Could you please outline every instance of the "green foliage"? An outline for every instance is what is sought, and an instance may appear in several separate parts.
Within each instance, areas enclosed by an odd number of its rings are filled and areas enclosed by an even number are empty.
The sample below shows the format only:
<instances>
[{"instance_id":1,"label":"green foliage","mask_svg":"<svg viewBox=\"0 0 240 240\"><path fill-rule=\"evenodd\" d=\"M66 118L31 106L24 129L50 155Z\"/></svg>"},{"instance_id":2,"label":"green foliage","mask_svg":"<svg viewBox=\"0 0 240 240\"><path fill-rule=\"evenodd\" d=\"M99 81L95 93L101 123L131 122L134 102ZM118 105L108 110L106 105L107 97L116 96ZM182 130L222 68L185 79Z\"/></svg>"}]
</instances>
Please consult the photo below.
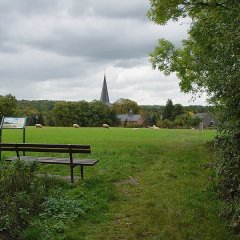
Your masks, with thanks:
<instances>
[{"instance_id":1,"label":"green foliage","mask_svg":"<svg viewBox=\"0 0 240 240\"><path fill-rule=\"evenodd\" d=\"M134 114L138 114L140 112L140 108L136 102L129 99L126 99L122 98L113 103L113 107L116 113L119 114L126 114L130 112L131 110L133 113Z\"/></svg>"},{"instance_id":2,"label":"green foliage","mask_svg":"<svg viewBox=\"0 0 240 240\"><path fill-rule=\"evenodd\" d=\"M17 106L17 101L15 97L10 94L9 94L5 96L0 96L0 118L2 118L4 116L13 116L15 114Z\"/></svg>"},{"instance_id":3,"label":"green foliage","mask_svg":"<svg viewBox=\"0 0 240 240\"><path fill-rule=\"evenodd\" d=\"M45 218L52 218L54 215L54 218L63 219L67 219L65 218L69 217L73 220L79 217L84 213L83 208L79 202L79 201L72 199L63 198L63 197L59 199L50 197L52 198L48 198L42 205L43 210L39 215L40 217Z\"/></svg>"},{"instance_id":4,"label":"green foliage","mask_svg":"<svg viewBox=\"0 0 240 240\"><path fill-rule=\"evenodd\" d=\"M189 31L188 39L183 41L181 48L177 48L171 43L165 40L161 39L150 57L153 67L157 68L167 74L175 71L180 80L180 86L182 91L195 93L205 91L209 94L211 103L215 106L215 114L217 117L219 138L217 144L218 162L217 167L221 194L238 213L238 207L234 204L235 198L240 199L240 187L240 162L239 141L240 113L239 103L240 99L239 88L240 90L240 83L239 79L240 67L239 55L240 49L239 41L240 37L240 2L237 0L228 0L224 1L220 0L198 1L172 0L174 1L160 0L158 1L150 0L151 8L148 13L150 19L159 24L165 24L170 20L178 21L183 17L190 16L192 20ZM236 222L240 227L240 221ZM233 215L236 215L233 210Z\"/></svg>"},{"instance_id":5,"label":"green foliage","mask_svg":"<svg viewBox=\"0 0 240 240\"><path fill-rule=\"evenodd\" d=\"M94 101L89 104L88 120L89 118L89 126L101 126L105 123L110 125L111 126L115 125L118 121L115 113L114 109L111 108L104 103L100 101Z\"/></svg>"},{"instance_id":6,"label":"green foliage","mask_svg":"<svg viewBox=\"0 0 240 240\"><path fill-rule=\"evenodd\" d=\"M72 186L67 185L59 190L62 191L55 191L51 197L46 198L42 205L42 210L40 214L34 218L29 227L22 234L24 240L39 239L37 240L58 239L72 239L68 237L72 230L76 231L84 222L89 220L96 222L100 219L102 220L102 212L108 208L107 204L114 199L114 191L110 184L105 182L104 180L100 181L93 178Z\"/></svg>"},{"instance_id":7,"label":"green foliage","mask_svg":"<svg viewBox=\"0 0 240 240\"><path fill-rule=\"evenodd\" d=\"M191 116L187 114L181 114L183 115L179 115L175 118L176 119L172 121L168 119L158 120L157 122L157 126L163 128L193 128L191 127L197 128L199 124L201 121L199 117Z\"/></svg>"},{"instance_id":8,"label":"green foliage","mask_svg":"<svg viewBox=\"0 0 240 240\"><path fill-rule=\"evenodd\" d=\"M45 125L42 113L40 113L37 118L37 123L43 125Z\"/></svg>"},{"instance_id":9,"label":"green foliage","mask_svg":"<svg viewBox=\"0 0 240 240\"><path fill-rule=\"evenodd\" d=\"M191 1L187 3L184 1L171 1L171 3L163 1L150 1L152 6L149 15L155 18L151 18L158 23L166 23L166 21L176 17L175 10L179 9L178 13L188 13L193 19L189 33L189 38L183 42L183 48L177 48L171 43L165 40L161 40L150 57L153 67L159 69L168 73L173 72L177 73L181 80L180 84L183 91L195 91L203 88L215 96L211 100L218 101L221 99L226 99L229 95L229 91L234 93L239 81L237 81L239 60L238 62L239 37L239 33L237 29L239 28L239 16L238 12L240 5L239 1L228 1L224 4L218 4L214 1L210 1L202 4ZM226 81L226 79L231 79L231 81ZM228 58L225 57L227 54Z\"/></svg>"},{"instance_id":10,"label":"green foliage","mask_svg":"<svg viewBox=\"0 0 240 240\"><path fill-rule=\"evenodd\" d=\"M157 46L156 46L154 50L150 55L150 62L151 62L154 69L157 68L161 71L163 71L165 75L170 75L170 74L173 70L173 66L176 53L176 49L173 44L166 40L162 39L160 39Z\"/></svg>"},{"instance_id":11,"label":"green foliage","mask_svg":"<svg viewBox=\"0 0 240 240\"><path fill-rule=\"evenodd\" d=\"M45 100L31 100L33 101L27 100L18 100L17 105L17 116L27 116L27 124L28 126L32 126L36 124L37 122L37 116L38 118L41 114L43 118L41 124L45 125L52 126L54 125L53 112L54 106L57 101Z\"/></svg>"},{"instance_id":12,"label":"green foliage","mask_svg":"<svg viewBox=\"0 0 240 240\"><path fill-rule=\"evenodd\" d=\"M124 124L124 127L129 128L141 128L145 127L141 124L135 123L132 123L128 124Z\"/></svg>"},{"instance_id":13,"label":"green foliage","mask_svg":"<svg viewBox=\"0 0 240 240\"><path fill-rule=\"evenodd\" d=\"M36 169L36 164L32 163L31 162L27 164L21 161L17 161L9 165L3 164L1 165L0 180L0 231L4 230L10 233L13 239L14 238L18 237L22 230L26 228L31 220L32 216L37 215L41 209L40 205L44 201L44 197L47 190L45 182L36 177L35 171Z\"/></svg>"},{"instance_id":14,"label":"green foliage","mask_svg":"<svg viewBox=\"0 0 240 240\"><path fill-rule=\"evenodd\" d=\"M180 115L176 117L175 122L174 120L175 125L180 126L190 127L194 127L198 126L201 121L201 119L200 118L193 115L194 116L192 116L188 114L182 114L184 115Z\"/></svg>"},{"instance_id":15,"label":"green foliage","mask_svg":"<svg viewBox=\"0 0 240 240\"><path fill-rule=\"evenodd\" d=\"M185 113L186 112L193 112L194 114L197 113L211 112L212 111L212 107L208 106L194 105L190 105L188 106L184 106L183 108Z\"/></svg>"},{"instance_id":16,"label":"green foliage","mask_svg":"<svg viewBox=\"0 0 240 240\"><path fill-rule=\"evenodd\" d=\"M99 101L88 102L86 101L71 102L63 101L47 101L49 100L33 101L22 100L18 102L18 111L17 115L22 116L27 116L28 120L27 125L31 126L37 123L42 123L43 125L54 126L65 126L70 127L75 123L81 126L99 126L105 123L109 124L112 126L119 125L119 120L118 120L114 109L106 105Z\"/></svg>"},{"instance_id":17,"label":"green foliage","mask_svg":"<svg viewBox=\"0 0 240 240\"><path fill-rule=\"evenodd\" d=\"M41 100L35 100L31 101L27 100L19 100L17 104L18 105L16 113L17 116L27 116L27 126L33 126L40 121L42 122L42 125L49 126L64 126L67 124L73 125L69 123L69 117L73 120L71 121L81 126L91 126L89 117L89 113L91 116L91 109L89 109L90 103L86 101L70 102L59 101ZM137 107L136 112L139 112L143 116L144 120L144 126L150 126L155 125L158 120L162 118L164 106L152 105L143 105ZM106 111L104 107L103 111L109 112L107 119L104 117L107 123L113 126L118 126L121 124L117 118L116 113L116 108L111 108ZM183 112L187 112L191 111L195 113L200 112L207 112L209 107L203 106L195 106L182 106ZM180 104L175 104L174 118L182 112ZM73 114L69 116L69 113L64 110L64 108L68 108ZM128 112L129 107L125 107L125 113L129 113ZM136 102L131 108L135 109ZM64 114L68 114L65 118ZM95 122L92 119L91 122ZM63 112L60 110L63 109Z\"/></svg>"},{"instance_id":18,"label":"green foliage","mask_svg":"<svg viewBox=\"0 0 240 240\"><path fill-rule=\"evenodd\" d=\"M157 121L160 119L161 119L164 106L160 106L154 105L152 106L148 105L140 106L140 113L143 117L144 121L144 125L146 126L150 126L157 125Z\"/></svg>"},{"instance_id":19,"label":"green foliage","mask_svg":"<svg viewBox=\"0 0 240 240\"><path fill-rule=\"evenodd\" d=\"M54 111L55 121L57 126L68 126L68 127L72 126L73 122L72 121L72 112L70 110L71 106L71 102L58 102L55 104Z\"/></svg>"},{"instance_id":20,"label":"green foliage","mask_svg":"<svg viewBox=\"0 0 240 240\"><path fill-rule=\"evenodd\" d=\"M183 114L184 112L183 106L180 104L175 104L174 107L173 113L173 117L174 119L178 116Z\"/></svg>"},{"instance_id":21,"label":"green foliage","mask_svg":"<svg viewBox=\"0 0 240 240\"><path fill-rule=\"evenodd\" d=\"M74 124L77 124L81 126L100 126L104 123L108 124L111 126L118 125L119 123L115 113L114 109L99 101L93 101L89 103L85 101L81 101L77 102L56 102L54 110L55 122L57 126L66 126L70 127Z\"/></svg>"},{"instance_id":22,"label":"green foliage","mask_svg":"<svg viewBox=\"0 0 240 240\"><path fill-rule=\"evenodd\" d=\"M31 223L30 227L25 230L22 235L23 239L30 240L34 237L39 240L53 239L56 234L62 234L68 229L67 225L71 222L73 222L82 217L87 206L82 206L81 201L69 198L60 195L64 194L59 193L59 196L54 198L55 197L46 198L46 199L41 206L42 210L39 214Z\"/></svg>"},{"instance_id":23,"label":"green foliage","mask_svg":"<svg viewBox=\"0 0 240 240\"><path fill-rule=\"evenodd\" d=\"M163 113L163 119L173 120L174 118L174 107L173 103L171 99L168 99L165 107Z\"/></svg>"}]
</instances>

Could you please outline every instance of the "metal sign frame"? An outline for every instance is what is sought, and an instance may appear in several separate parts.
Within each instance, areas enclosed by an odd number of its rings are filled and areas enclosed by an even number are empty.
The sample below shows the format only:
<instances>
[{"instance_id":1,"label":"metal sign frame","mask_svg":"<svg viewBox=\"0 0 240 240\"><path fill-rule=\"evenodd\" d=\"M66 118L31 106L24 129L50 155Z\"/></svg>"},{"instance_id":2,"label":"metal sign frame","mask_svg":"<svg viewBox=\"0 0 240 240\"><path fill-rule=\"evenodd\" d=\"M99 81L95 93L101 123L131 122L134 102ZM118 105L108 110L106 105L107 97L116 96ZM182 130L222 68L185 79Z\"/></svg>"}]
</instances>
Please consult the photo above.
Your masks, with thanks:
<instances>
[{"instance_id":1,"label":"metal sign frame","mask_svg":"<svg viewBox=\"0 0 240 240\"><path fill-rule=\"evenodd\" d=\"M26 137L26 127L27 117L7 117L3 116L2 119L0 127L0 144L2 141L2 130L5 129L23 129L23 143L25 143ZM0 152L0 160L1 158L1 150Z\"/></svg>"}]
</instances>

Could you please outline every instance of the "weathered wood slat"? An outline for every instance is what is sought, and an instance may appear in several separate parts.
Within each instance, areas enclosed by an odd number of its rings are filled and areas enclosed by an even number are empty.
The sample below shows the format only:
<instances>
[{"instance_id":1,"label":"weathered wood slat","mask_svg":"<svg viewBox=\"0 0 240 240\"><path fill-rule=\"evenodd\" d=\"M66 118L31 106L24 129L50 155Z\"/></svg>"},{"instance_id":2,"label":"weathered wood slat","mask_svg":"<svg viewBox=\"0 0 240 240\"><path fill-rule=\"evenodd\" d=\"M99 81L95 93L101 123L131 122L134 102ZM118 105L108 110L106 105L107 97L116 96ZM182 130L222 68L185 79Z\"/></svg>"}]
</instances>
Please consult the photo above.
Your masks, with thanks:
<instances>
[{"instance_id":1,"label":"weathered wood slat","mask_svg":"<svg viewBox=\"0 0 240 240\"><path fill-rule=\"evenodd\" d=\"M60 158L46 157L42 157L26 156L22 156L21 155L20 160L27 161L33 161L41 163L52 164L69 164L69 159L67 158ZM74 159L73 162L74 165L84 165L91 166L95 165L98 161L99 160L89 159ZM10 157L4 160L9 161L15 161L19 159L16 157Z\"/></svg>"}]
</instances>

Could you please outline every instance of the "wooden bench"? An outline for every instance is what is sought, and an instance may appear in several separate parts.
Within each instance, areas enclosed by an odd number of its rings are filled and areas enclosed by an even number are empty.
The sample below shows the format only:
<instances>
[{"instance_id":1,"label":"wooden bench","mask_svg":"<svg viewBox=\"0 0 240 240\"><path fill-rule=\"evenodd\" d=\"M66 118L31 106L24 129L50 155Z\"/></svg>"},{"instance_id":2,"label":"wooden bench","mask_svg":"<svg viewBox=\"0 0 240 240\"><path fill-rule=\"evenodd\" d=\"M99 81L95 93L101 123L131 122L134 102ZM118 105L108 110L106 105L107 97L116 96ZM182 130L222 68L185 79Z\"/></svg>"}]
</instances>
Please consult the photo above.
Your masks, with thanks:
<instances>
[{"instance_id":1,"label":"wooden bench","mask_svg":"<svg viewBox=\"0 0 240 240\"><path fill-rule=\"evenodd\" d=\"M65 144L46 144L24 143L0 143L0 151L12 151L16 152L16 157L10 157L4 160L9 161L19 160L28 161L34 161L39 163L50 164L69 164L70 166L71 180L72 184L74 181L73 170L75 166L80 166L81 177L83 180L83 166L92 166L96 164L99 160L89 159L73 159L73 153L84 154L90 154L91 152L90 145ZM43 157L27 156L20 156L20 153L24 153L22 154L25 155L25 152L37 152L60 153L68 153L70 158Z\"/></svg>"}]
</instances>

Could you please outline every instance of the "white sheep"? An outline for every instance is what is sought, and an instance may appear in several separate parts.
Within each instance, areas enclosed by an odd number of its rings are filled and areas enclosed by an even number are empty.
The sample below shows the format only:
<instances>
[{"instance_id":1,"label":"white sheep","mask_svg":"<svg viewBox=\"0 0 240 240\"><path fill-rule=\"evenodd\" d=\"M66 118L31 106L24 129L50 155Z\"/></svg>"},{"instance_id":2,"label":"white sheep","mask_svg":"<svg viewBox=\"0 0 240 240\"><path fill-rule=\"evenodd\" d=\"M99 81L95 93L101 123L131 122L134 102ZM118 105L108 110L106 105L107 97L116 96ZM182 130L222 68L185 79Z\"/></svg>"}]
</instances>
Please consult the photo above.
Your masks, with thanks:
<instances>
[{"instance_id":1,"label":"white sheep","mask_svg":"<svg viewBox=\"0 0 240 240\"><path fill-rule=\"evenodd\" d=\"M105 128L109 129L109 125L107 124L103 124L103 128Z\"/></svg>"},{"instance_id":2,"label":"white sheep","mask_svg":"<svg viewBox=\"0 0 240 240\"><path fill-rule=\"evenodd\" d=\"M149 126L148 127L148 128L157 130L161 129L155 125L151 126L153 127Z\"/></svg>"},{"instance_id":3,"label":"white sheep","mask_svg":"<svg viewBox=\"0 0 240 240\"><path fill-rule=\"evenodd\" d=\"M42 124L35 124L35 127L38 128L42 128L43 127Z\"/></svg>"},{"instance_id":4,"label":"white sheep","mask_svg":"<svg viewBox=\"0 0 240 240\"><path fill-rule=\"evenodd\" d=\"M79 125L77 124L73 124L73 128L79 128Z\"/></svg>"}]
</instances>

